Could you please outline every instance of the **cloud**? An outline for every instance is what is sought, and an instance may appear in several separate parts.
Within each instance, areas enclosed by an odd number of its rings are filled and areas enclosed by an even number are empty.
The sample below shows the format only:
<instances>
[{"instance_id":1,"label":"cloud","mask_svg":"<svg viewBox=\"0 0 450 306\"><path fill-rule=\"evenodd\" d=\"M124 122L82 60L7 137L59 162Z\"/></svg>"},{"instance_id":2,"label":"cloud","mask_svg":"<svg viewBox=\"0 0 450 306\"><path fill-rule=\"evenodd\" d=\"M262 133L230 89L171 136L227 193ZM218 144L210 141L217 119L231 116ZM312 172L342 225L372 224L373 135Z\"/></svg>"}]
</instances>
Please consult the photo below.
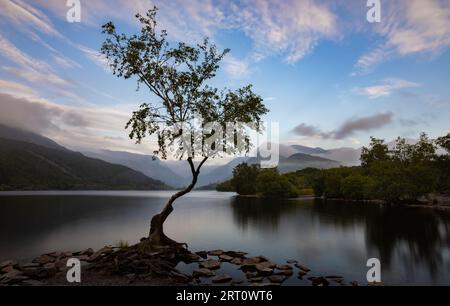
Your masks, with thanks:
<instances>
[{"instance_id":1,"label":"cloud","mask_svg":"<svg viewBox=\"0 0 450 306\"><path fill-rule=\"evenodd\" d=\"M319 137L325 139L334 139L338 140L342 139L347 138L353 135L357 132L374 130L375 129L380 128L392 122L393 114L389 112L385 113L381 113L370 116L357 118L353 118L349 119L343 123L340 127L335 130L328 132L322 132L319 128L302 123L295 127L292 132L300 136L315 137Z\"/></svg>"},{"instance_id":2,"label":"cloud","mask_svg":"<svg viewBox=\"0 0 450 306\"><path fill-rule=\"evenodd\" d=\"M15 63L18 68L11 67L3 68L6 70L31 82L42 84L61 86L62 85L69 85L69 82L57 75L53 68L47 62L32 57L19 49L8 40L4 36L0 34L0 55L12 62Z\"/></svg>"},{"instance_id":3,"label":"cloud","mask_svg":"<svg viewBox=\"0 0 450 306\"><path fill-rule=\"evenodd\" d=\"M370 86L361 88L362 87L355 87L352 91L357 94L366 96L371 99L376 99L378 98L391 96L395 91L403 89L410 88L420 87L422 85L420 84L404 80L392 78L389 78L384 80L383 84L379 85Z\"/></svg>"},{"instance_id":4,"label":"cloud","mask_svg":"<svg viewBox=\"0 0 450 306\"><path fill-rule=\"evenodd\" d=\"M17 127L35 132L51 138L61 144L72 148L85 149L100 149L125 150L150 154L153 150L153 144L152 139L137 146L133 141L128 139L127 132L124 127L129 118L129 113L118 111L113 108L89 107L80 107L60 105L39 97L19 97L4 93L0 93L0 123L9 126ZM6 84L10 87L14 88L15 84Z\"/></svg>"},{"instance_id":5,"label":"cloud","mask_svg":"<svg viewBox=\"0 0 450 306\"><path fill-rule=\"evenodd\" d=\"M318 127L310 125L303 123L301 123L293 129L293 132L298 135L312 137L318 136L322 137L324 136L326 137Z\"/></svg>"},{"instance_id":6,"label":"cloud","mask_svg":"<svg viewBox=\"0 0 450 306\"><path fill-rule=\"evenodd\" d=\"M381 113L371 116L351 119L347 120L341 127L332 133L334 139L342 139L352 135L356 132L363 131L367 131L382 127L392 122L393 114L391 113Z\"/></svg>"},{"instance_id":7,"label":"cloud","mask_svg":"<svg viewBox=\"0 0 450 306\"><path fill-rule=\"evenodd\" d=\"M394 56L404 56L416 54L420 54L437 55L450 46L450 2L437 0L402 0L398 1L386 1L382 3L382 12L381 23L375 27L375 33L383 38L383 42L359 58L354 67L360 72L363 72L384 61Z\"/></svg>"},{"instance_id":8,"label":"cloud","mask_svg":"<svg viewBox=\"0 0 450 306\"><path fill-rule=\"evenodd\" d=\"M54 36L61 37L61 34L56 30L51 22L46 15L39 10L21 0L2 0L0 3L0 15L1 17L0 22L7 20L15 24L17 28L28 31L32 31L37 30L46 34Z\"/></svg>"},{"instance_id":9,"label":"cloud","mask_svg":"<svg viewBox=\"0 0 450 306\"><path fill-rule=\"evenodd\" d=\"M250 75L250 71L249 64L246 60L240 60L230 55L228 55L228 56L224 58L224 69L225 71L228 75L229 76L234 79L243 79L249 76Z\"/></svg>"},{"instance_id":10,"label":"cloud","mask_svg":"<svg viewBox=\"0 0 450 306\"><path fill-rule=\"evenodd\" d=\"M280 1L270 0L264 1L244 0L237 2L226 0L193 0L189 1L179 0L167 1L163 0L109 1L86 1L82 3L82 24L98 26L112 18L121 20L136 25L134 18L135 12L144 13L155 5L159 8L158 22L161 27L167 30L172 39L198 43L204 36L214 37L219 30L236 30L241 31L253 42L254 48L253 52L260 58L271 55L281 55L287 63L295 63L311 52L321 39L333 38L337 36L337 17L325 3L314 0L305 0L301 1L291 0ZM61 18L65 18L67 7L58 0L38 0L39 4L45 7Z\"/></svg>"},{"instance_id":11,"label":"cloud","mask_svg":"<svg viewBox=\"0 0 450 306\"><path fill-rule=\"evenodd\" d=\"M108 60L104 55L99 52L95 50L82 45L76 44L75 47L85 54L86 57L96 64L101 67L107 72L111 72L110 66Z\"/></svg>"},{"instance_id":12,"label":"cloud","mask_svg":"<svg viewBox=\"0 0 450 306\"><path fill-rule=\"evenodd\" d=\"M7 80L1 80L0 78L0 92L2 93L6 93L16 97L34 97L38 95L36 91L29 87L25 85L15 82Z\"/></svg>"}]
</instances>

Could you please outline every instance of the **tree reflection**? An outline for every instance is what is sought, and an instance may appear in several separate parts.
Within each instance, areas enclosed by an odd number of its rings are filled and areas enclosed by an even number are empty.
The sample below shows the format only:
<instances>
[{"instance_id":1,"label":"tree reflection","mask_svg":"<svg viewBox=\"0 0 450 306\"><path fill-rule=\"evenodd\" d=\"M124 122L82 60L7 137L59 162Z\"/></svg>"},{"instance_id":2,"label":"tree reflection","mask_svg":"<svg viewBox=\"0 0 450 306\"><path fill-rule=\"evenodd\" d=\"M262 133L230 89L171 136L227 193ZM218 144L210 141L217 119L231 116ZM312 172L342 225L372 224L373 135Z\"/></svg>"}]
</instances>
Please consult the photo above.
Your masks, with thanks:
<instances>
[{"instance_id":1,"label":"tree reflection","mask_svg":"<svg viewBox=\"0 0 450 306\"><path fill-rule=\"evenodd\" d=\"M235 222L242 228L252 227L260 231L269 229L276 232L282 223L292 230L300 233L311 227L318 222L321 228L331 228L342 231L350 231L359 230L364 231L367 253L372 254L377 254L381 260L383 268L394 270L399 267L391 267L394 262L398 265L403 265L403 271L409 271L422 264L434 280L440 269L448 259L443 257L444 249L450 248L450 212L444 212L426 208L386 207L371 203L314 200L309 202L251 198L236 197L231 203Z\"/></svg>"}]
</instances>

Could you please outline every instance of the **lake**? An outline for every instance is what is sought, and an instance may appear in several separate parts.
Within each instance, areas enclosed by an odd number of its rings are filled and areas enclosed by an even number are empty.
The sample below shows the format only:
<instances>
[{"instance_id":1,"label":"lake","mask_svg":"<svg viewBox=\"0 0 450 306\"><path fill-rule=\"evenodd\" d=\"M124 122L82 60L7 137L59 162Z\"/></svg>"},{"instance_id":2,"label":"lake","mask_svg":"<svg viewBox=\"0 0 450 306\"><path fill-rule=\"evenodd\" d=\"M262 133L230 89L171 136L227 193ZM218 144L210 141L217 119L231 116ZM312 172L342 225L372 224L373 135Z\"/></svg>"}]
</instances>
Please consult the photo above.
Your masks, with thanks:
<instances>
[{"instance_id":1,"label":"lake","mask_svg":"<svg viewBox=\"0 0 450 306\"><path fill-rule=\"evenodd\" d=\"M210 191L197 191L177 200L174 211L166 222L165 229L169 237L181 242L187 242L192 251L219 249L244 251L252 255L263 255L278 263L283 263L287 260L296 259L312 269L311 275L341 275L348 281L356 280L365 285L367 269L366 263L369 258L380 258L382 282L389 285L450 285L450 213L426 208L390 208L372 204L352 203L316 200L266 200L236 197L234 193L221 193ZM127 241L130 245L148 234L150 217L161 210L172 191L89 191L83 192L0 192L0 261L8 259L29 260L43 253L58 250L76 251L90 247L98 249L105 245ZM224 269L234 276L242 278L243 274L230 264L224 264ZM311 282L298 280L295 276L286 281L286 285L303 285ZM187 272L194 266L182 265L178 268Z\"/></svg>"}]
</instances>

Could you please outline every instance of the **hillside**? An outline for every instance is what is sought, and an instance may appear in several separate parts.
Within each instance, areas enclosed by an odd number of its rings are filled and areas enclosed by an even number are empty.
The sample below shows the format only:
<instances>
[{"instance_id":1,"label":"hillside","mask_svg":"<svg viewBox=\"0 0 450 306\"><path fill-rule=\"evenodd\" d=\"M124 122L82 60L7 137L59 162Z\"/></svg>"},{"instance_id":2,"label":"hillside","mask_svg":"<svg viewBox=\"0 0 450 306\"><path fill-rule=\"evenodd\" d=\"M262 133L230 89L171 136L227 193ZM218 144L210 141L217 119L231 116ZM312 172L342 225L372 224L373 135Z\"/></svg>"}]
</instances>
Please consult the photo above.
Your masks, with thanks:
<instances>
[{"instance_id":1,"label":"hillside","mask_svg":"<svg viewBox=\"0 0 450 306\"><path fill-rule=\"evenodd\" d=\"M286 157L279 156L279 162L277 167L280 173L286 173L304 169L307 168L311 168L326 169L330 168L339 167L340 163L336 161L312 155L300 153L296 153L286 158ZM260 158L253 157L247 160L247 163L252 164L256 164L260 162Z\"/></svg>"},{"instance_id":2,"label":"hillside","mask_svg":"<svg viewBox=\"0 0 450 306\"><path fill-rule=\"evenodd\" d=\"M171 186L177 187L181 187L189 183L189 180L177 174L173 171L160 160L149 155L138 154L126 152L103 150L92 152L83 152L86 156L103 160L107 162L122 165L143 173L147 176L161 181ZM186 170L186 174L190 174L188 167Z\"/></svg>"},{"instance_id":3,"label":"hillside","mask_svg":"<svg viewBox=\"0 0 450 306\"><path fill-rule=\"evenodd\" d=\"M38 145L49 148L63 150L67 150L66 148L60 145L54 141L48 138L35 133L30 131L23 130L19 128L11 127L1 124L0 125L0 138L12 140L21 141Z\"/></svg>"},{"instance_id":4,"label":"hillside","mask_svg":"<svg viewBox=\"0 0 450 306\"><path fill-rule=\"evenodd\" d=\"M120 165L111 164L97 159L89 158L79 153L70 151L66 149L60 150L25 142L0 138L0 189L7 190L45 190L54 189L59 190L82 189L92 190L96 189L123 190L143 189L147 190L168 189L169 187L161 182L150 178L141 173Z\"/></svg>"}]
</instances>

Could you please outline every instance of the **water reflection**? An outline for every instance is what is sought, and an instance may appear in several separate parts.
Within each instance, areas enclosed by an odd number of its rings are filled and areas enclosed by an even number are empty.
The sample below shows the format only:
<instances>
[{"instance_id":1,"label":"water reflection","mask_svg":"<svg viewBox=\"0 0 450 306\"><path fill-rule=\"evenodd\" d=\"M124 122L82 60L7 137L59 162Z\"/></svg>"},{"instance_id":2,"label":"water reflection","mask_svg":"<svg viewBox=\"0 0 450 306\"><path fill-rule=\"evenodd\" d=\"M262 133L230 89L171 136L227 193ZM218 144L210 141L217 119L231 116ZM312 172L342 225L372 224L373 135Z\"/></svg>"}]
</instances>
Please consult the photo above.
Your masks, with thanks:
<instances>
[{"instance_id":1,"label":"water reflection","mask_svg":"<svg viewBox=\"0 0 450 306\"><path fill-rule=\"evenodd\" d=\"M237 197L232 194L209 192L195 192L177 202L175 211L169 218L165 228L168 234L176 240L187 242L193 251L217 248L246 251L253 255L264 255L279 263L292 259L298 259L306 264L318 275L340 274L350 280L365 281L367 258L378 257L382 263L382 280L388 284L450 284L450 213L429 209L407 208L387 208L372 204L335 202L315 200L284 200ZM29 259L45 252L56 250L77 250L89 247L97 248L123 240L132 244L148 233L149 217L158 212L169 196L171 192L104 192L99 194L93 193L16 195L0 196L0 261L10 258ZM292 284L296 284L293 277Z\"/></svg>"},{"instance_id":2,"label":"water reflection","mask_svg":"<svg viewBox=\"0 0 450 306\"><path fill-rule=\"evenodd\" d=\"M236 224L243 230L253 227L263 228L270 225L273 231L278 231L281 224L289 223L288 227L295 231L305 238L302 233L309 232L307 229L315 228L317 232L327 231L327 228L347 232L350 238L352 232L360 232L364 235L367 254L376 254L381 261L383 270L393 274L398 273L409 279L413 273L420 278L422 264L433 281L437 281L441 273L448 273L449 269L450 225L450 213L424 208L385 207L371 203L362 203L335 201L324 201L320 200L308 201L265 200L254 198L247 198L235 197L232 202L233 213Z\"/></svg>"}]
</instances>

